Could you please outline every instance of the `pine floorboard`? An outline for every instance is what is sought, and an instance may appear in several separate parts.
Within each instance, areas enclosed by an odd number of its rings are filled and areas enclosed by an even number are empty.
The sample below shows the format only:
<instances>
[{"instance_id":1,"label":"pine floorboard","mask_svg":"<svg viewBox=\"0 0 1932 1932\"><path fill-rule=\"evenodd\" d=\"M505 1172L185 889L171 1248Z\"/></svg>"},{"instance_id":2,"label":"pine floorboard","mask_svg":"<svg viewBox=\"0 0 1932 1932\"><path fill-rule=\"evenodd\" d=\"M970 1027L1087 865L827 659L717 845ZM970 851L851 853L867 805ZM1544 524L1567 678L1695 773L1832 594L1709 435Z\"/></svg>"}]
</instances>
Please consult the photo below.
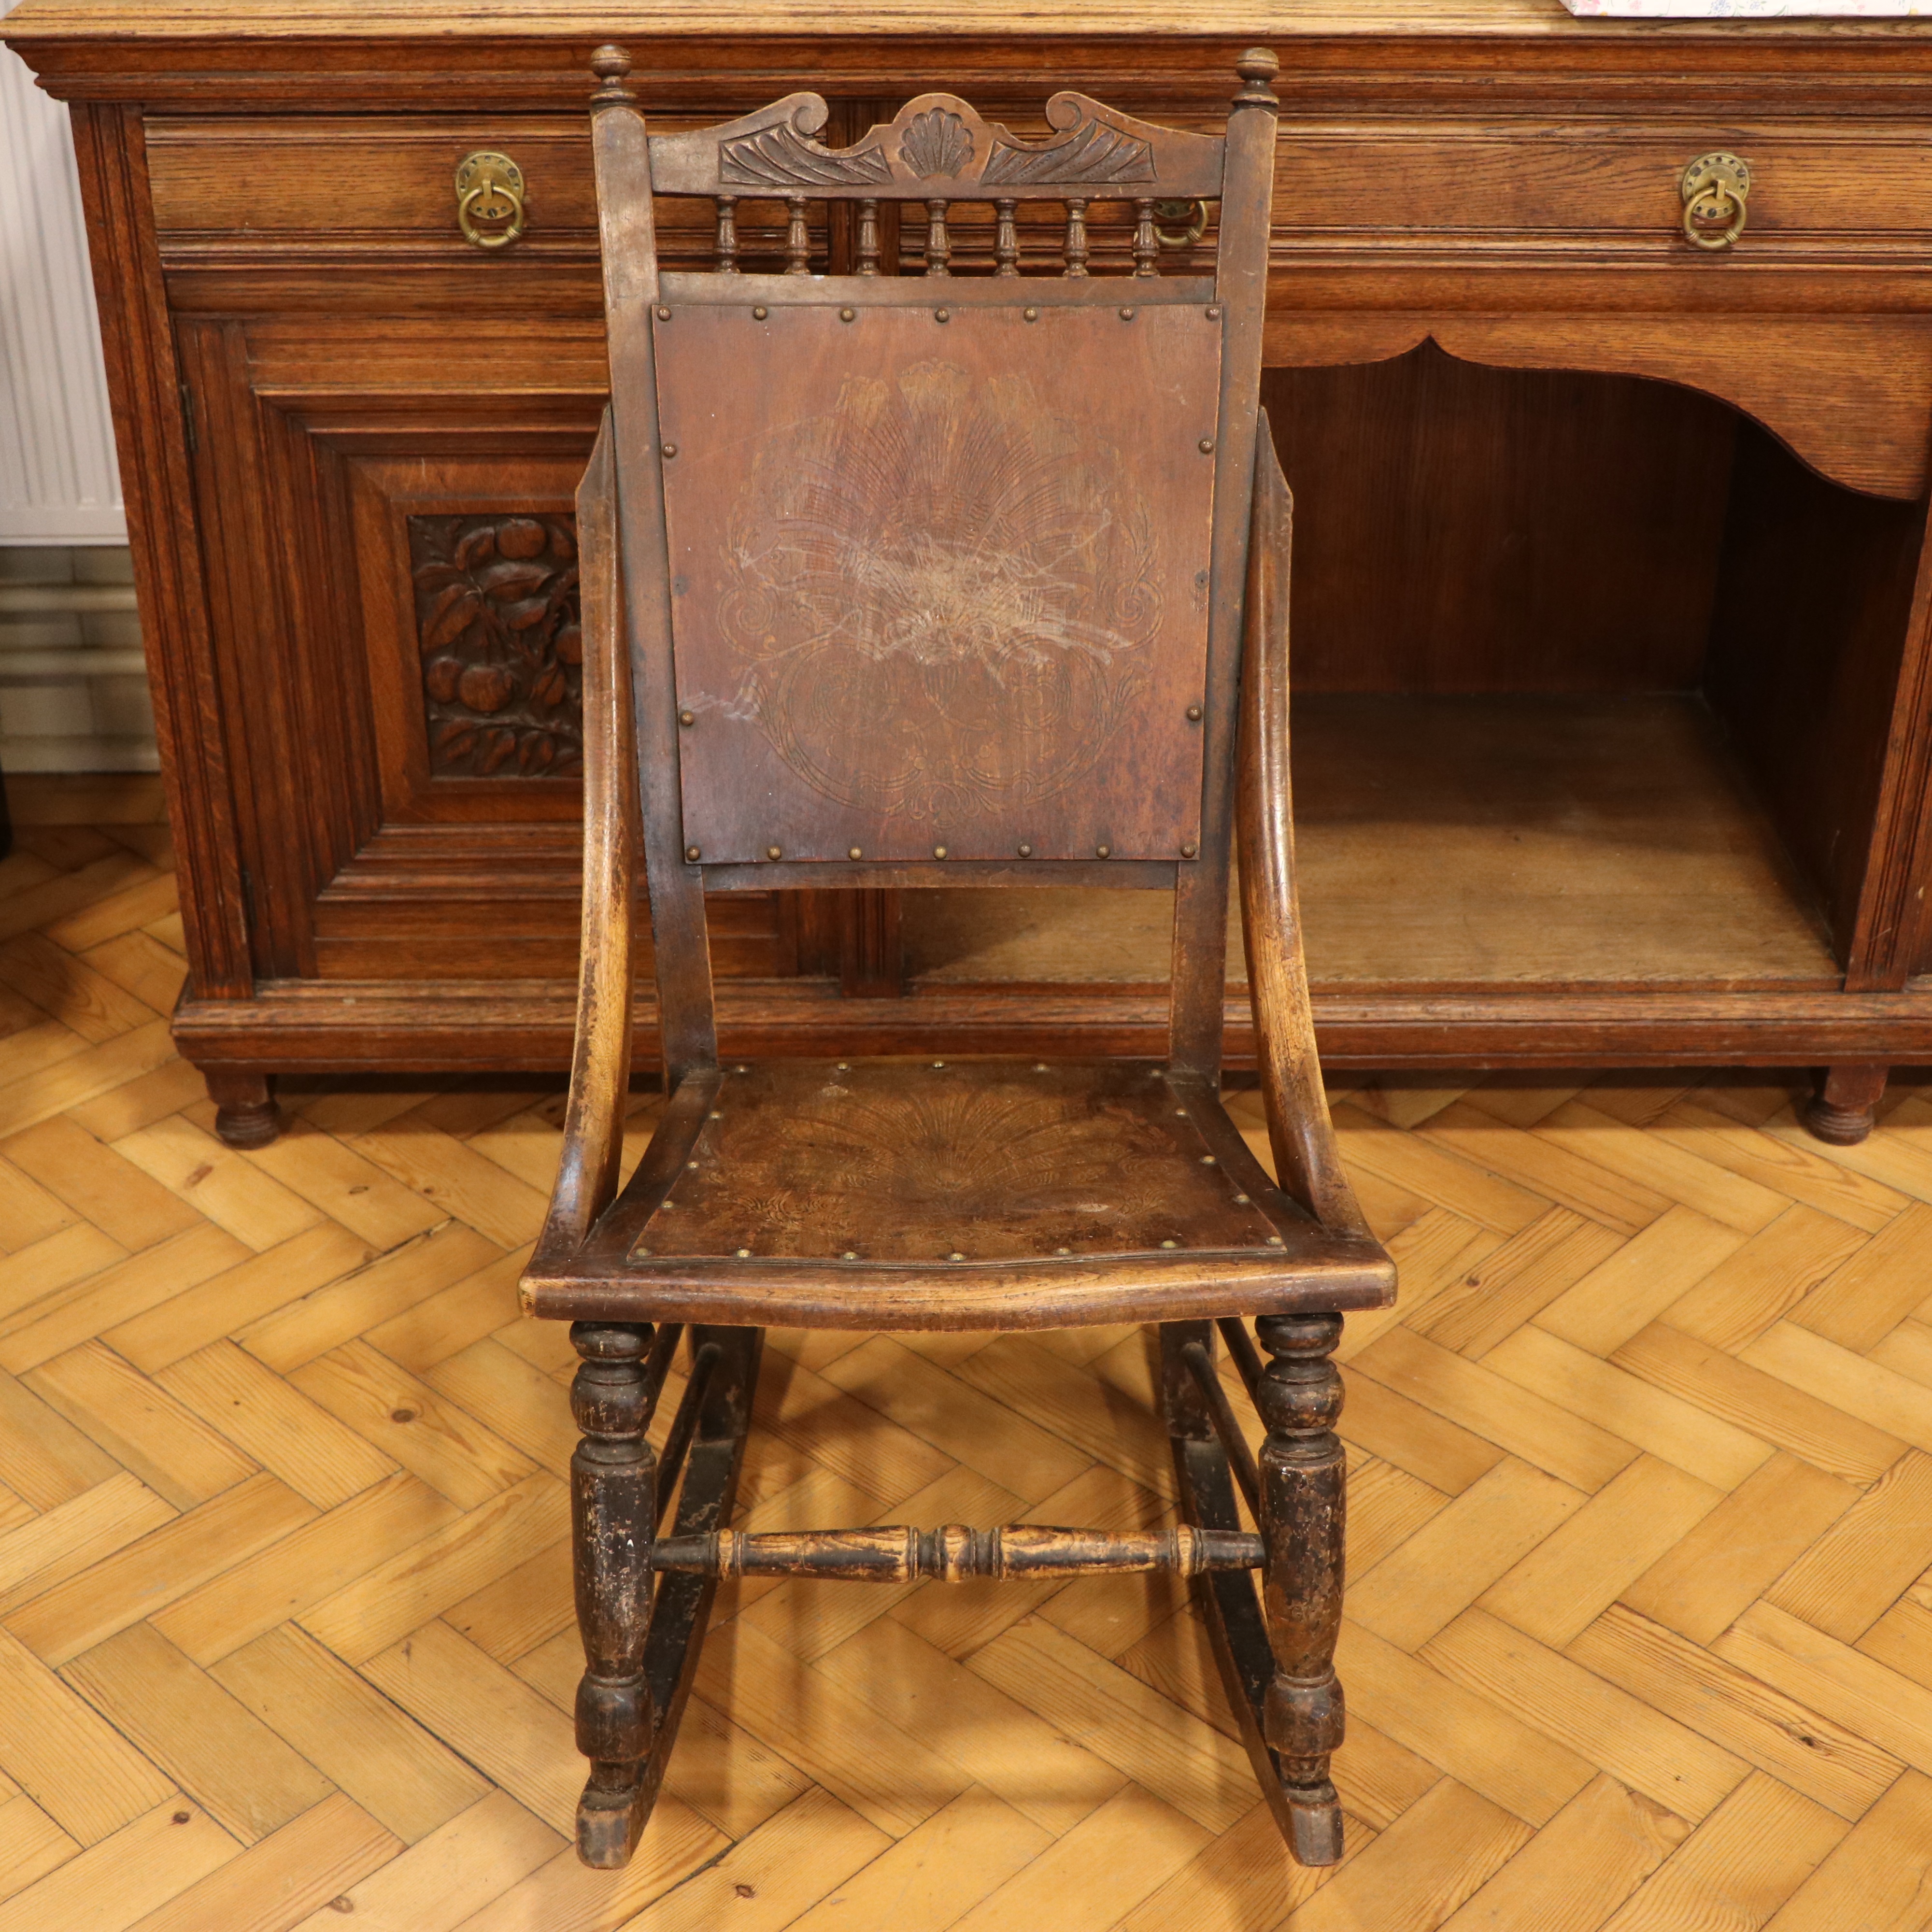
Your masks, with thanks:
<instances>
[{"instance_id":1,"label":"pine floorboard","mask_svg":"<svg viewBox=\"0 0 1932 1932\"><path fill-rule=\"evenodd\" d=\"M314 1083L284 1089L290 1131L257 1154L222 1148L200 1083L167 1044L181 933L152 783L16 785L16 854L0 866L0 1932L1669 1932L1925 1928L1932 1870L1932 1090L1901 1082L1863 1148L1825 1148L1796 1124L1796 1082L1775 1073L1346 1077L1333 1094L1345 1156L1404 1273L1400 1309L1351 1321L1344 1346L1352 1502L1344 1863L1318 1874L1292 1868L1255 1794L1195 1606L1167 1580L884 1589L770 1581L726 1586L658 1813L626 1872L588 1872L571 1852L575 1676L566 1488L572 1355L560 1328L521 1320L513 1292L555 1157L561 1096L541 1082ZM912 1520L1159 1524L1172 1506L1146 1332L1124 1328L1005 1338L772 1334L739 1518L754 1528Z\"/></svg>"}]
</instances>

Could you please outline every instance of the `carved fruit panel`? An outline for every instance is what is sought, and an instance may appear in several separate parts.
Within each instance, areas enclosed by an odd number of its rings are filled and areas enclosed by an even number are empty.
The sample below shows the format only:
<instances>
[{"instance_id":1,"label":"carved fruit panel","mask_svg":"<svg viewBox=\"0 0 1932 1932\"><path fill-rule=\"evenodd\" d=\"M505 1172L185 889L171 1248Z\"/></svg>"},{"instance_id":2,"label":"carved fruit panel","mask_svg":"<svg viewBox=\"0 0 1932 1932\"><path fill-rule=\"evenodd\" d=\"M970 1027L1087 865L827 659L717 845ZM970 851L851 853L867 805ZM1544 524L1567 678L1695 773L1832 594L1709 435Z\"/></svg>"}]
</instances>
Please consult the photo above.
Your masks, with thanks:
<instances>
[{"instance_id":1,"label":"carved fruit panel","mask_svg":"<svg viewBox=\"0 0 1932 1932\"><path fill-rule=\"evenodd\" d=\"M574 518L554 514L412 515L408 523L430 776L439 778L547 777L578 774L582 761L581 644Z\"/></svg>"}]
</instances>

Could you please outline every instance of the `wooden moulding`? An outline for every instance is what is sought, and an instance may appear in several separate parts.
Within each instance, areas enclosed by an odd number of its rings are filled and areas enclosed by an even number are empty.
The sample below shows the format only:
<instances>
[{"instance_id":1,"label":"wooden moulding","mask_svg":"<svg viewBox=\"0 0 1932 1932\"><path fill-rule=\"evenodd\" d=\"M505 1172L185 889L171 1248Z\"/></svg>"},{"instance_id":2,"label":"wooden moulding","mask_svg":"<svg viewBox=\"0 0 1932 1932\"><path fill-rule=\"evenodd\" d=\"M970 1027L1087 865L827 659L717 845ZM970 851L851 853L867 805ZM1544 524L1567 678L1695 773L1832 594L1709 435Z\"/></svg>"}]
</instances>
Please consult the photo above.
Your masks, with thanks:
<instances>
[{"instance_id":1,"label":"wooden moulding","mask_svg":"<svg viewBox=\"0 0 1932 1932\"><path fill-rule=\"evenodd\" d=\"M1678 988L1654 992L1550 986L1435 992L1420 988L1312 990L1310 1003L1322 1058L1330 1066L1601 1067L1724 1065L1790 1066L1858 1060L1912 1064L1932 1059L1932 982L1918 981L1895 992L1844 992L1826 987L1755 992ZM566 982L538 981L506 988L473 981L430 981L404 988L385 982L266 982L255 999L189 999L176 1010L173 1029L183 1055L205 1071L524 1072L554 1076L571 1064L574 1000ZM1168 1003L1160 986L918 987L904 1000L846 1000L833 982L783 979L720 982L721 1046L728 1055L862 1055L903 1052L1154 1055L1167 1038ZM1248 1000L1226 1000L1227 1063L1237 1069L1256 1064ZM637 995L633 1060L648 1069L660 1051L654 1000L643 987Z\"/></svg>"},{"instance_id":2,"label":"wooden moulding","mask_svg":"<svg viewBox=\"0 0 1932 1932\"><path fill-rule=\"evenodd\" d=\"M1071 1579L1092 1574L1166 1571L1189 1578L1222 1570L1254 1570L1264 1561L1261 1537L1239 1532L1200 1530L1184 1524L1160 1532L1119 1534L1016 1524L984 1530L951 1524L928 1532L902 1525L839 1531L743 1534L728 1530L657 1543L652 1555L656 1570L712 1576L771 1576L899 1584L920 1580Z\"/></svg>"}]
</instances>

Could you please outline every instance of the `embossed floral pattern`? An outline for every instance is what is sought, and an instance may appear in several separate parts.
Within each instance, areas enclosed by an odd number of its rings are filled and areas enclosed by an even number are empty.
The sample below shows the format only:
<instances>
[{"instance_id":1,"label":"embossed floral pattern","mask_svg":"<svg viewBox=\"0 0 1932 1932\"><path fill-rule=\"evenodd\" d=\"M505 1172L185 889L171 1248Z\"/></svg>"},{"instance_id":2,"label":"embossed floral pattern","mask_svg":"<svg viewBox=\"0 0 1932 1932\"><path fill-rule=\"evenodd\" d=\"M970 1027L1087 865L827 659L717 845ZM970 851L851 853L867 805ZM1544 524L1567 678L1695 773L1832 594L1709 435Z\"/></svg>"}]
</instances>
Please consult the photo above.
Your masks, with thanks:
<instances>
[{"instance_id":1,"label":"embossed floral pattern","mask_svg":"<svg viewBox=\"0 0 1932 1932\"><path fill-rule=\"evenodd\" d=\"M430 771L434 777L551 776L577 773L581 765L581 640L574 519L565 514L412 516L410 538Z\"/></svg>"}]
</instances>

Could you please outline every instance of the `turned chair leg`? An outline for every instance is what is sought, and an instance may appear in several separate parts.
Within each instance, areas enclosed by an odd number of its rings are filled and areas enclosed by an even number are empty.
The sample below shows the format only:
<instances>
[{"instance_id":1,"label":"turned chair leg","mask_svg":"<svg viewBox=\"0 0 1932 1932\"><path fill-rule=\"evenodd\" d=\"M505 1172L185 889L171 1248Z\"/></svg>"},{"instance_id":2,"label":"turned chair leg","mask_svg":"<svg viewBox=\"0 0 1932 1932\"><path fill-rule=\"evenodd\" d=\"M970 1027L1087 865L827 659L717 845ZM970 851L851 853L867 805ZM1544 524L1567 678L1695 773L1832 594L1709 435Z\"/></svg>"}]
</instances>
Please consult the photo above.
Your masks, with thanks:
<instances>
[{"instance_id":1,"label":"turned chair leg","mask_svg":"<svg viewBox=\"0 0 1932 1932\"><path fill-rule=\"evenodd\" d=\"M1876 1111L1888 1080L1888 1066L1881 1064L1856 1062L1835 1064L1824 1070L1814 1094L1802 1111L1803 1122L1816 1137L1832 1144L1852 1145L1867 1138L1875 1124Z\"/></svg>"},{"instance_id":2,"label":"turned chair leg","mask_svg":"<svg viewBox=\"0 0 1932 1932\"><path fill-rule=\"evenodd\" d=\"M578 1690L575 1718L578 1747L592 1764L577 1815L579 1856L592 1866L620 1866L629 1855L631 1811L652 1743L654 1711L644 1667L652 1587L651 1556L656 1520L656 1455L644 1436L650 1406L643 1360L652 1332L650 1325L575 1322L570 1336L582 1359L571 1390L572 1412L584 1436L571 1462L576 1607L587 1666Z\"/></svg>"},{"instance_id":3,"label":"turned chair leg","mask_svg":"<svg viewBox=\"0 0 1932 1932\"><path fill-rule=\"evenodd\" d=\"M1342 1607L1346 1478L1345 1452L1334 1430L1343 1402L1340 1376L1329 1357L1342 1336L1342 1318L1335 1313L1268 1316L1256 1322L1257 1339L1274 1358L1262 1376L1256 1404L1268 1432L1259 1457L1260 1523L1265 1550L1262 1598L1276 1669L1265 1699L1264 1735L1280 1759L1296 1858L1309 1866L1334 1864L1342 1856L1342 1817L1329 1763L1344 1734L1344 1696L1332 1664Z\"/></svg>"}]
</instances>

